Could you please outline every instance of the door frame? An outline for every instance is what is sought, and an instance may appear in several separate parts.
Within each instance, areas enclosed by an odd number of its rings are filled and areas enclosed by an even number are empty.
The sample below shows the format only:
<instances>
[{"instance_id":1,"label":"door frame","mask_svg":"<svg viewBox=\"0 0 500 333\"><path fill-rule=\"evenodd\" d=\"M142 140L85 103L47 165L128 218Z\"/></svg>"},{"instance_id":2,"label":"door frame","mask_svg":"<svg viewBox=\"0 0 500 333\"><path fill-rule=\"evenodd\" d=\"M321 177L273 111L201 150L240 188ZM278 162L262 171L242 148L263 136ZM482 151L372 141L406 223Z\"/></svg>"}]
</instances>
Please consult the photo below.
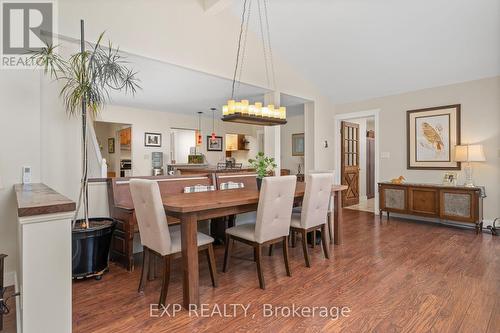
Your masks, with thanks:
<instances>
[{"instance_id":1,"label":"door frame","mask_svg":"<svg viewBox=\"0 0 500 333\"><path fill-rule=\"evenodd\" d=\"M341 170L341 160L340 156L341 148L341 122L361 118L374 117L375 125L375 195L374 214L379 215L378 205L379 207L379 197L376 184L380 181L379 175L380 165L380 161L379 146L380 142L379 119L380 108L370 110L346 113L338 114L334 116L335 124L335 133L334 131L335 139L335 169L339 171L336 174L336 183L340 184Z\"/></svg>"}]
</instances>

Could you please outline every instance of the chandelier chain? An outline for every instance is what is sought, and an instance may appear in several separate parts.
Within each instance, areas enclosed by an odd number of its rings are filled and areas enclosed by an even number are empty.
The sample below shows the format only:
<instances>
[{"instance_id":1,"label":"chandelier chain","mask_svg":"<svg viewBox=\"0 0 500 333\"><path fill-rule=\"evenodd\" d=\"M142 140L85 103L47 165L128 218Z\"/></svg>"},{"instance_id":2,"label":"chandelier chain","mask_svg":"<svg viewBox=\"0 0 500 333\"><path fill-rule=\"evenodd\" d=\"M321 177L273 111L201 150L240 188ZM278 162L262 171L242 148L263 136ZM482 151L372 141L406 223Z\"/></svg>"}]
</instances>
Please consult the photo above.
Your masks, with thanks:
<instances>
[{"instance_id":1,"label":"chandelier chain","mask_svg":"<svg viewBox=\"0 0 500 333\"><path fill-rule=\"evenodd\" d=\"M240 52L241 48L241 44L244 27L245 21L245 17L247 0L244 0L243 11L241 20L240 31L238 41L238 45L236 59L236 63L233 76L232 88L231 99L235 98L234 97L235 87L236 78L238 69Z\"/></svg>"},{"instance_id":2,"label":"chandelier chain","mask_svg":"<svg viewBox=\"0 0 500 333\"><path fill-rule=\"evenodd\" d=\"M262 19L262 15L261 4L260 5L261 0L257 0L258 6L259 18L260 30L262 42L263 50L265 65L265 70L266 76L267 86L270 87L270 81L268 63L267 48L265 36L264 32L264 28Z\"/></svg>"},{"instance_id":3,"label":"chandelier chain","mask_svg":"<svg viewBox=\"0 0 500 333\"><path fill-rule=\"evenodd\" d=\"M245 60L246 52L247 39L251 14L252 0L249 0L248 3L247 16L246 20L246 24L244 32L243 43L241 55L241 59L239 71L238 75L236 91L236 95L238 95L239 94L243 69Z\"/></svg>"},{"instance_id":4,"label":"chandelier chain","mask_svg":"<svg viewBox=\"0 0 500 333\"><path fill-rule=\"evenodd\" d=\"M275 73L273 56L271 43L270 30L267 5L268 0L263 0L264 8L264 13L266 22L267 34L267 38L269 51L270 63L271 74L272 76L273 90L276 90L276 77Z\"/></svg>"}]
</instances>

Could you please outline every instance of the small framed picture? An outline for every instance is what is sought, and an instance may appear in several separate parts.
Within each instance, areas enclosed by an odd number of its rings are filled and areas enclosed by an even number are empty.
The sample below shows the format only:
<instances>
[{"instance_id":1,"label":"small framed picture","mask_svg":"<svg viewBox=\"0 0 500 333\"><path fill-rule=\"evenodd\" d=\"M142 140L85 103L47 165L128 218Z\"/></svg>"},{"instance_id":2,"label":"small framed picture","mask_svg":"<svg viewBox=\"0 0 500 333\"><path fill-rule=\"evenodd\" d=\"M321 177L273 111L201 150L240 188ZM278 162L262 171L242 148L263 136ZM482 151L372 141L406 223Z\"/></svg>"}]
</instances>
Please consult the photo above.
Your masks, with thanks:
<instances>
[{"instance_id":1,"label":"small framed picture","mask_svg":"<svg viewBox=\"0 0 500 333\"><path fill-rule=\"evenodd\" d=\"M446 185L453 185L453 186L457 184L457 172L445 172L443 179L443 184Z\"/></svg>"},{"instance_id":2,"label":"small framed picture","mask_svg":"<svg viewBox=\"0 0 500 333\"><path fill-rule=\"evenodd\" d=\"M145 141L144 145L147 147L161 147L162 141L162 137L160 133L145 133Z\"/></svg>"},{"instance_id":3,"label":"small framed picture","mask_svg":"<svg viewBox=\"0 0 500 333\"><path fill-rule=\"evenodd\" d=\"M211 136L207 136L207 151L222 151L223 149L223 138L220 136L216 136L213 140Z\"/></svg>"},{"instance_id":4,"label":"small framed picture","mask_svg":"<svg viewBox=\"0 0 500 333\"><path fill-rule=\"evenodd\" d=\"M292 156L304 156L305 148L305 146L304 133L298 133L296 134L292 134Z\"/></svg>"},{"instance_id":5,"label":"small framed picture","mask_svg":"<svg viewBox=\"0 0 500 333\"><path fill-rule=\"evenodd\" d=\"M115 138L108 138L108 153L115 153Z\"/></svg>"}]
</instances>

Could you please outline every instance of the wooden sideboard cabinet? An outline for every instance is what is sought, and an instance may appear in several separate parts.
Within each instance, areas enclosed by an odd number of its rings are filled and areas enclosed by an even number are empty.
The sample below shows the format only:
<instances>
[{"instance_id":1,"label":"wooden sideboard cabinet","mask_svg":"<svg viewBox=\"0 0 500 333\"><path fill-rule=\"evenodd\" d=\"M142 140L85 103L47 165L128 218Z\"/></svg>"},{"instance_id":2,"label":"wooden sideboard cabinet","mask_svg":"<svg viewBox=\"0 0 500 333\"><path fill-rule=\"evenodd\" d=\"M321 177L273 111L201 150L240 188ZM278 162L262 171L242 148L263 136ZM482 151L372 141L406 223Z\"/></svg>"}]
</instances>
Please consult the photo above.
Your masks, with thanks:
<instances>
[{"instance_id":1,"label":"wooden sideboard cabinet","mask_svg":"<svg viewBox=\"0 0 500 333\"><path fill-rule=\"evenodd\" d=\"M395 184L387 182L378 183L379 195L379 206L380 214L386 211L388 219L390 212L416 216L420 216L432 218L437 218L444 221L450 221L462 223L474 224L476 229L476 234L483 228L483 195L480 187L449 186L437 184L417 184L413 183Z\"/></svg>"}]
</instances>

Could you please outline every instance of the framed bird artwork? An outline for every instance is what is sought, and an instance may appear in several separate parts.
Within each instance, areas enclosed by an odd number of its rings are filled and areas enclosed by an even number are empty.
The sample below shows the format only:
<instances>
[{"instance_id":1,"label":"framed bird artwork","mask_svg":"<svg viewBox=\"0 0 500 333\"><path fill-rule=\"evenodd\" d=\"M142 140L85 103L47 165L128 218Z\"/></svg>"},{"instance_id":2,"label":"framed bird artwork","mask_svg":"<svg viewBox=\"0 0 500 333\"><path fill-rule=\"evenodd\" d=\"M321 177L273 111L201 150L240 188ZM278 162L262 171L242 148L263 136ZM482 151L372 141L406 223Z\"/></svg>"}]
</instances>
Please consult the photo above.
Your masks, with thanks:
<instances>
[{"instance_id":1,"label":"framed bird artwork","mask_svg":"<svg viewBox=\"0 0 500 333\"><path fill-rule=\"evenodd\" d=\"M460 104L451 105L414 110L407 111L407 169L414 169L443 170L460 170L461 166L459 162L454 161L454 149L456 145L460 145Z\"/></svg>"}]
</instances>

